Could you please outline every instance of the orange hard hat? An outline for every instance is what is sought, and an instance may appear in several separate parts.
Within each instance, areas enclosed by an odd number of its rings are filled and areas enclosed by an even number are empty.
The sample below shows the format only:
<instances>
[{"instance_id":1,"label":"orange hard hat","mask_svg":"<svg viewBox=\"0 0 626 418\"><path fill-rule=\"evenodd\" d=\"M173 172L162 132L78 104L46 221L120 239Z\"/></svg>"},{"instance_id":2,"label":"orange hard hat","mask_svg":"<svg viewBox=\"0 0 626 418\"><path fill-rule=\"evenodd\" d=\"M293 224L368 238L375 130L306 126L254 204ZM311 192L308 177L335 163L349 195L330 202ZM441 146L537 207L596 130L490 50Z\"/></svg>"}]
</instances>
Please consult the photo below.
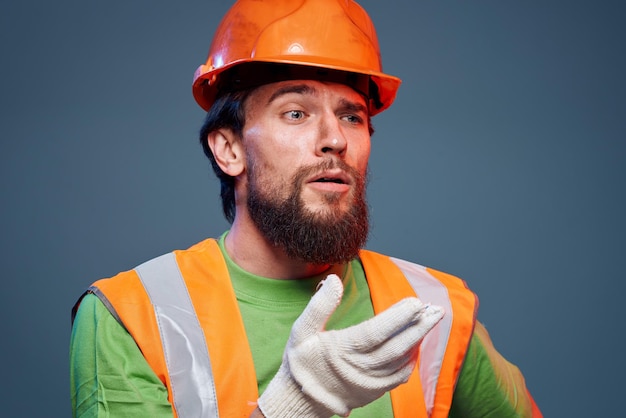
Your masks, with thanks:
<instances>
[{"instance_id":1,"label":"orange hard hat","mask_svg":"<svg viewBox=\"0 0 626 418\"><path fill-rule=\"evenodd\" d=\"M194 98L202 108L208 111L220 92L287 79L306 78L316 78L347 83L368 97L370 115L376 115L391 105L401 82L399 78L383 73L378 41L373 23L363 8L352 0L238 0L222 19L213 39L206 63L200 66L194 74L193 89Z\"/></svg>"}]
</instances>

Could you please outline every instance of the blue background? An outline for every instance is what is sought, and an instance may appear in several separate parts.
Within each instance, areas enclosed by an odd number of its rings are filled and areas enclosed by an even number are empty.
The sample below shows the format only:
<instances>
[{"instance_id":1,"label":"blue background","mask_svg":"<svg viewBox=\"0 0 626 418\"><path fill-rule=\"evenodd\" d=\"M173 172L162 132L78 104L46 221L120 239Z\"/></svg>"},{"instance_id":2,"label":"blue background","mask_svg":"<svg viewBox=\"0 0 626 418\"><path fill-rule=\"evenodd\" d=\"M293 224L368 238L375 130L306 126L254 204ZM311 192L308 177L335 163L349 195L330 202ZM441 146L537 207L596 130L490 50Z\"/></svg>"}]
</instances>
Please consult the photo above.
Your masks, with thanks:
<instances>
[{"instance_id":1,"label":"blue background","mask_svg":"<svg viewBox=\"0 0 626 418\"><path fill-rule=\"evenodd\" d=\"M377 24L385 70L404 79L395 105L376 118L369 193L374 225L368 247L462 276L481 299L480 319L486 324L498 349L524 371L528 385L547 417L617 416L626 390L622 307L626 245L625 199L626 161L625 5L620 1L367 1L362 2ZM204 114L192 99L190 88L193 71L204 62L213 31L230 3L222 1L5 1L0 8L0 113L2 132L0 147L0 247L2 287L0 294L3 416L70 416L68 361L71 305L91 281L119 272L174 248L184 248L208 236L218 236L227 226L220 212L217 184L195 138Z\"/></svg>"}]
</instances>

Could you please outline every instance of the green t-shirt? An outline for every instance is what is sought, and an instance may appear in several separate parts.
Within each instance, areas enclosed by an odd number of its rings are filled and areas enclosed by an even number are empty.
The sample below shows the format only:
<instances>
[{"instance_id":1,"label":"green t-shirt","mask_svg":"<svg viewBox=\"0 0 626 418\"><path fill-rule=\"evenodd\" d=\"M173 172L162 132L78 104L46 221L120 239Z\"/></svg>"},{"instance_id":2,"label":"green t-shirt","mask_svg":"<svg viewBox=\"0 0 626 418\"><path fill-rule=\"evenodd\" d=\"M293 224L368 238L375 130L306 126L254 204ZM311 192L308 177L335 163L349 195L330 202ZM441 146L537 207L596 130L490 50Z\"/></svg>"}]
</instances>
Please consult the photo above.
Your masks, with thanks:
<instances>
[{"instance_id":1,"label":"green t-shirt","mask_svg":"<svg viewBox=\"0 0 626 418\"><path fill-rule=\"evenodd\" d=\"M172 410L167 398L167 390L149 366L130 334L116 320L96 296L89 294L83 298L74 323L70 345L70 374L73 412L75 417L172 417ZM322 275L302 280L274 280L253 275L239 268L223 250L223 235L219 242L230 273L251 348L260 394L264 390L281 363L282 355L292 324L304 309L320 280L331 272L341 276L345 287L343 300L327 325L327 329L340 329L360 322L374 315L365 276L361 264L356 260L344 266L336 266ZM523 401L525 388L523 378L516 367L507 362L495 351L486 332L475 332L456 389L450 417L482 417L487 416L510 417L529 416L519 411L527 406ZM366 417L392 417L390 395L386 394L374 402L351 413L351 418Z\"/></svg>"}]
</instances>

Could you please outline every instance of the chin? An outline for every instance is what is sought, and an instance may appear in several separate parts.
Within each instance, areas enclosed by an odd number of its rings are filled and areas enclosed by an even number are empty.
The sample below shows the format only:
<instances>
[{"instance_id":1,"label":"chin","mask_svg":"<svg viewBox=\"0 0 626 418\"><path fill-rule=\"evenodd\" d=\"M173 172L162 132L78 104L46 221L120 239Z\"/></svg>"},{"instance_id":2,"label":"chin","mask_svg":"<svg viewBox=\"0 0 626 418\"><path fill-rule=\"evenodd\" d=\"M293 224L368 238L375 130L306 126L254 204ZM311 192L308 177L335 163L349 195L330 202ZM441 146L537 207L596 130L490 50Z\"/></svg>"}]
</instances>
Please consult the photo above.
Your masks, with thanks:
<instances>
[{"instance_id":1,"label":"chin","mask_svg":"<svg viewBox=\"0 0 626 418\"><path fill-rule=\"evenodd\" d=\"M313 205L307 208L307 212L312 216L318 219L323 221L334 220L338 220L349 212L350 208L348 205L341 205L337 204L335 205L321 204L319 205Z\"/></svg>"}]
</instances>

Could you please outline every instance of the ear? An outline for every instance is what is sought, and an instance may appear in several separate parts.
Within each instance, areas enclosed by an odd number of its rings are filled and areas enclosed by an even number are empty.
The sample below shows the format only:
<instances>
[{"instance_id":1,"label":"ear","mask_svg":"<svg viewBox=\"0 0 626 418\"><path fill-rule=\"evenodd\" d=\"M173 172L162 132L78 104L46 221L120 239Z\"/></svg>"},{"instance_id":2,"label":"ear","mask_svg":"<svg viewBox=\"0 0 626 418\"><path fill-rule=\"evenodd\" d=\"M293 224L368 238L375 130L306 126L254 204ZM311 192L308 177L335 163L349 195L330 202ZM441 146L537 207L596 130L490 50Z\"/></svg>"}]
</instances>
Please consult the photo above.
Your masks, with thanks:
<instances>
[{"instance_id":1,"label":"ear","mask_svg":"<svg viewBox=\"0 0 626 418\"><path fill-rule=\"evenodd\" d=\"M223 172L233 177L240 175L243 171L245 166L244 159L244 152L241 140L233 131L227 128L223 128L210 132L207 137L207 142L211 150L218 165Z\"/></svg>"}]
</instances>

